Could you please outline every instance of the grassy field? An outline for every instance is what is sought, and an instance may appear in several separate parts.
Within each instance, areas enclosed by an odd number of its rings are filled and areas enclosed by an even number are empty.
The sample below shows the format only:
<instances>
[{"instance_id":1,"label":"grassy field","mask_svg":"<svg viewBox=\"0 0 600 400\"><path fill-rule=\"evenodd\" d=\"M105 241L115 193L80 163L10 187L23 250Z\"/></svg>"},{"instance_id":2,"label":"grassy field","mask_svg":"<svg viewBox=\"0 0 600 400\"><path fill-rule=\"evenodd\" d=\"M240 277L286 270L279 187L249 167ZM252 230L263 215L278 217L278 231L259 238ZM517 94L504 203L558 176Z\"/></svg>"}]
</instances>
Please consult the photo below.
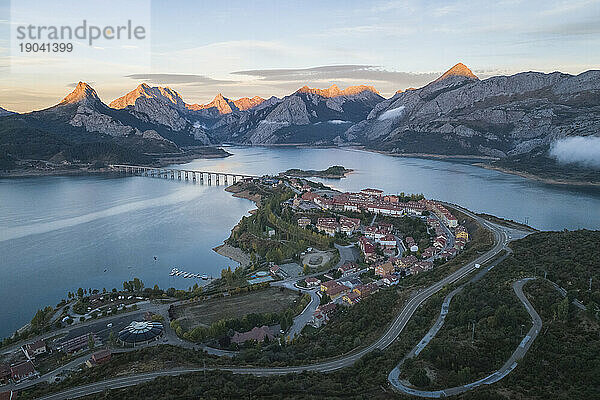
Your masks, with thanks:
<instances>
[{"instance_id":1,"label":"grassy field","mask_svg":"<svg viewBox=\"0 0 600 400\"><path fill-rule=\"evenodd\" d=\"M249 292L231 296L214 298L199 302L195 302L175 307L174 312L182 327L186 329L197 326L208 326L212 323L225 318L239 318L251 313L280 312L286 310L299 299L298 293L288 290L281 291L279 288L267 288L267 289Z\"/></svg>"}]
</instances>

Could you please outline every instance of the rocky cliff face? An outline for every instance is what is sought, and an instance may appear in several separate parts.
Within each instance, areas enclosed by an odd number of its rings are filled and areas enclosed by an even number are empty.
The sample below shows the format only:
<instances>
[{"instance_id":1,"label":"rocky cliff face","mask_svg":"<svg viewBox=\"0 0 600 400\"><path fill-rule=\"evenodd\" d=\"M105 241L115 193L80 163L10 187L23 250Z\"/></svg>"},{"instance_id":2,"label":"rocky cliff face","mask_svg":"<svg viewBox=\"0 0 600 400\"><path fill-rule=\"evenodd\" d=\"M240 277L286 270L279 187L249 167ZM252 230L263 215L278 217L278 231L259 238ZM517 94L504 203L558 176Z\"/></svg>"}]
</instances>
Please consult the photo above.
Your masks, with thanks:
<instances>
[{"instance_id":1,"label":"rocky cliff face","mask_svg":"<svg viewBox=\"0 0 600 400\"><path fill-rule=\"evenodd\" d=\"M550 74L526 72L510 76L499 76L479 81L464 65L459 64L433 82L422 88L398 93L375 106L366 119L350 127L340 138L345 141L363 143L370 147L400 153L423 153L504 157L525 153L548 145L558 138L571 135L591 135L600 133L600 71L590 71L574 76L556 72Z\"/></svg>"},{"instance_id":2,"label":"rocky cliff face","mask_svg":"<svg viewBox=\"0 0 600 400\"><path fill-rule=\"evenodd\" d=\"M253 144L294 143L303 143L316 144L333 143L333 139L341 133L353 122L357 122L365 118L372 108L383 99L374 88L367 86L361 86L351 87L341 90L334 85L327 89L312 89L305 86L294 93L281 99L272 98L263 102L258 106L241 113L234 113L228 118L224 118L214 126L214 133L223 140Z\"/></svg>"},{"instance_id":3,"label":"rocky cliff face","mask_svg":"<svg viewBox=\"0 0 600 400\"><path fill-rule=\"evenodd\" d=\"M180 95L174 90L167 87L151 87L144 83L140 85L132 91L110 103L110 107L126 111L136 118L149 124L158 124L165 127L174 132L179 132L185 135L191 135L203 144L211 144L211 139L200 125L195 125L188 117L189 112L185 103Z\"/></svg>"}]
</instances>

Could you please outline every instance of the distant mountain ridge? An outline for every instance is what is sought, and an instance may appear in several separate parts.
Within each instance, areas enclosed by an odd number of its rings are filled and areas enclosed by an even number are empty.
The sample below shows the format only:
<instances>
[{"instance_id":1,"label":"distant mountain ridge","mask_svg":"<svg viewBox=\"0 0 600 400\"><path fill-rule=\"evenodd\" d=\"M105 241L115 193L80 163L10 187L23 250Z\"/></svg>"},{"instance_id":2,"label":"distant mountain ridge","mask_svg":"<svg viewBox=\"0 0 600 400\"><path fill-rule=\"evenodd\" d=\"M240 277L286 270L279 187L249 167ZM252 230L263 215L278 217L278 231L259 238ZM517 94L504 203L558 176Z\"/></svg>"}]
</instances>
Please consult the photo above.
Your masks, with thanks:
<instances>
[{"instance_id":1,"label":"distant mountain ridge","mask_svg":"<svg viewBox=\"0 0 600 400\"><path fill-rule=\"evenodd\" d=\"M556 72L549 74L534 72L525 72L510 76L498 76L480 80L462 66L458 70L454 67L440 78L421 88L396 94L391 98L381 102L370 112L366 119L350 127L345 133L343 139L349 142L359 142L375 149L401 153L484 156L502 158L534 151L545 151L552 142L562 137L577 135L584 136L598 134L600 130L600 71L588 71L576 76Z\"/></svg>"},{"instance_id":2,"label":"distant mountain ridge","mask_svg":"<svg viewBox=\"0 0 600 400\"><path fill-rule=\"evenodd\" d=\"M152 87L144 83L107 105L102 102L93 88L82 82L57 105L41 111L2 118L0 124L18 120L33 128L52 133L75 129L80 140L83 132L109 136L124 141L136 139L160 152L156 145L175 152L181 146L229 143L260 145L268 144L359 145L369 149L407 155L437 155L502 159L502 167L532 164L532 159L541 169L548 160L548 149L553 142L564 137L596 135L600 132L600 71L590 70L575 76L558 72L551 73L525 72L509 76L496 76L481 80L464 64L458 63L432 82L422 87L399 90L387 100L372 86L362 85L341 89L335 84L323 89L304 86L282 98L245 97L233 101L220 93L208 104L188 104L177 91L167 87Z\"/></svg>"}]
</instances>

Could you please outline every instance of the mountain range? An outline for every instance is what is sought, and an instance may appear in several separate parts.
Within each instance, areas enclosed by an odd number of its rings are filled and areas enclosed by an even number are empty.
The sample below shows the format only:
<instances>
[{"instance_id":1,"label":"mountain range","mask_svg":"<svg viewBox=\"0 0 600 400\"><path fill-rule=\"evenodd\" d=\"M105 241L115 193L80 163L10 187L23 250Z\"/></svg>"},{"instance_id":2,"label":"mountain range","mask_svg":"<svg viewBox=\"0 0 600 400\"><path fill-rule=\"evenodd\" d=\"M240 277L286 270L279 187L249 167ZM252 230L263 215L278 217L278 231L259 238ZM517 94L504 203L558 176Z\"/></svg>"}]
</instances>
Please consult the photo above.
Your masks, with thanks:
<instances>
[{"instance_id":1,"label":"mountain range","mask_svg":"<svg viewBox=\"0 0 600 400\"><path fill-rule=\"evenodd\" d=\"M401 155L432 155L489 158L503 168L518 167L527 156L549 164L548 151L553 142L564 137L597 135L600 130L600 71L592 70L575 76L558 72L551 73L525 72L509 76L497 76L481 80L460 62L425 87L399 90L390 98L384 98L371 86L352 86L342 90L335 84L326 89L316 89L305 86L285 97L264 99L258 96L233 100L219 94L208 104L189 104L173 89L166 87L151 87L144 83L106 105L99 98L93 88L82 82L58 104L47 109L24 114L9 114L0 108L0 156L22 159L27 151L16 149L15 130L50 142L65 141L75 145L94 142L96 147L119 148L139 159L158 154L183 152L186 147L227 143L258 145L283 144L358 146ZM104 158L127 161L127 156L113 156ZM54 157L51 151L41 151L46 159ZM57 158L69 157L69 153Z\"/></svg>"}]
</instances>

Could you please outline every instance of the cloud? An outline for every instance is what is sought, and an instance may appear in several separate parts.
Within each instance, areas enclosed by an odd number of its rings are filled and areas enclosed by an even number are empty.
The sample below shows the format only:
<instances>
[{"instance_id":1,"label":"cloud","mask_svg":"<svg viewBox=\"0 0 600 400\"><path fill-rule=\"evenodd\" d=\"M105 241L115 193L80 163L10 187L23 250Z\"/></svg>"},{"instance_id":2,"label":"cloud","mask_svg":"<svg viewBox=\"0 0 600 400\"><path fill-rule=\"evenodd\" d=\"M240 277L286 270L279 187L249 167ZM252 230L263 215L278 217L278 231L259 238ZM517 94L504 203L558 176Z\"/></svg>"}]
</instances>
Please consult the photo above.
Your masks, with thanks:
<instances>
[{"instance_id":1,"label":"cloud","mask_svg":"<svg viewBox=\"0 0 600 400\"><path fill-rule=\"evenodd\" d=\"M403 116L405 107L401 106L396 108L388 110L381 114L378 118L378 120L383 121L387 120L400 118Z\"/></svg>"},{"instance_id":2,"label":"cloud","mask_svg":"<svg viewBox=\"0 0 600 400\"><path fill-rule=\"evenodd\" d=\"M556 159L559 163L566 164L577 164L596 169L600 169L600 137L596 136L587 136L585 137L577 136L564 138L556 141L551 145L550 152L550 156Z\"/></svg>"},{"instance_id":3,"label":"cloud","mask_svg":"<svg viewBox=\"0 0 600 400\"><path fill-rule=\"evenodd\" d=\"M414 87L420 87L430 82L438 77L440 73L418 73L389 71L379 66L350 64L348 65L331 65L306 68L272 69L263 69L239 71L232 72L232 74L252 76L260 80L273 83L282 82L293 82L297 85L302 85L309 82L316 82L349 81L358 84L363 84L377 82L384 84L388 88L394 88L394 91L399 88Z\"/></svg>"},{"instance_id":4,"label":"cloud","mask_svg":"<svg viewBox=\"0 0 600 400\"><path fill-rule=\"evenodd\" d=\"M220 85L233 84L237 83L236 81L220 80L214 79L203 75L185 74L152 73L147 73L145 74L134 74L126 75L125 77L137 80L143 80L150 83L157 84L184 84L207 85Z\"/></svg>"},{"instance_id":5,"label":"cloud","mask_svg":"<svg viewBox=\"0 0 600 400\"><path fill-rule=\"evenodd\" d=\"M541 28L536 31L532 32L532 34L542 34L562 36L594 35L595 35L600 33L600 19L589 19L587 20L565 23L563 23Z\"/></svg>"}]
</instances>

